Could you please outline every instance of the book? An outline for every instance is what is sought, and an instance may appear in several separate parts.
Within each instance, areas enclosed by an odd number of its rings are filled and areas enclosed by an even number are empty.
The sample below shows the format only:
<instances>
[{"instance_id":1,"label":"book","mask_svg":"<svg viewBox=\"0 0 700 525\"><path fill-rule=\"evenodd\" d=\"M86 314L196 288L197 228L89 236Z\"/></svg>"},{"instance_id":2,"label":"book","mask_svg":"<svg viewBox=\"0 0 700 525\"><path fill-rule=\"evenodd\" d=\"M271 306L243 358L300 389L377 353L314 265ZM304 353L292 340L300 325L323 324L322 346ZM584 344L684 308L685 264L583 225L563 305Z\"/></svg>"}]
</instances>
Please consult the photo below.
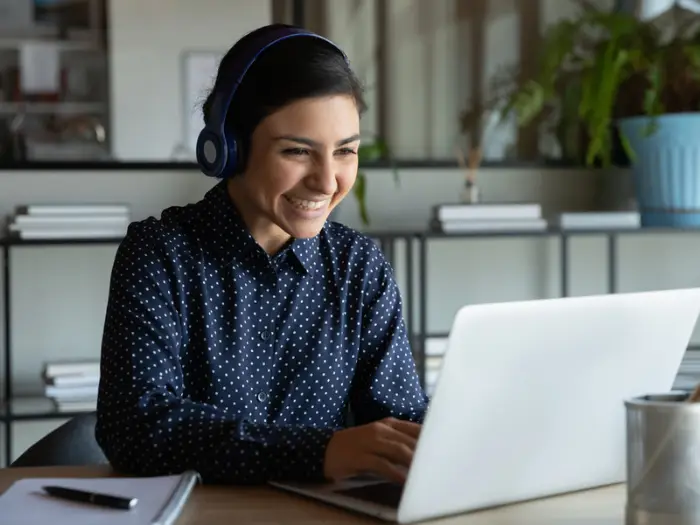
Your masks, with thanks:
<instances>
[{"instance_id":1,"label":"book","mask_svg":"<svg viewBox=\"0 0 700 525\"><path fill-rule=\"evenodd\" d=\"M4 525L23 525L37 523L50 523L54 525L93 525L97 523L101 525L174 525L181 513L194 487L201 479L197 472L187 471L181 474L147 477L64 478L26 478L15 481L0 497L0 522ZM86 503L80 503L57 498L47 495L42 488L49 485L113 494L120 496L139 499L137 503L131 510L117 510Z\"/></svg>"},{"instance_id":2,"label":"book","mask_svg":"<svg viewBox=\"0 0 700 525\"><path fill-rule=\"evenodd\" d=\"M591 230L598 229L636 229L641 227L641 217L638 211L590 211L588 212L567 212L559 214L554 223L563 229L587 229Z\"/></svg>"},{"instance_id":3,"label":"book","mask_svg":"<svg viewBox=\"0 0 700 525\"><path fill-rule=\"evenodd\" d=\"M429 226L432 230L447 233L477 233L490 231L493 232L512 232L545 231L548 226L547 221L543 219L515 220L508 219L504 220L455 220L439 222L432 220Z\"/></svg>"},{"instance_id":4,"label":"book","mask_svg":"<svg viewBox=\"0 0 700 525\"><path fill-rule=\"evenodd\" d=\"M116 238L124 237L127 228L101 228L97 227L88 229L72 228L52 229L18 230L10 229L10 234L14 237L26 240L51 240L74 239Z\"/></svg>"},{"instance_id":5,"label":"book","mask_svg":"<svg viewBox=\"0 0 700 525\"><path fill-rule=\"evenodd\" d=\"M97 382L91 385L79 386L59 386L47 385L44 387L45 397L68 400L67 399L73 400L89 398L97 398L99 386Z\"/></svg>"},{"instance_id":6,"label":"book","mask_svg":"<svg viewBox=\"0 0 700 525\"><path fill-rule=\"evenodd\" d=\"M433 218L440 222L463 221L467 221L476 220L480 221L497 220L536 220L542 218L542 209L540 203L530 202L517 202L507 203L494 202L492 203L478 203L474 204L452 203L444 203L433 206Z\"/></svg>"},{"instance_id":7,"label":"book","mask_svg":"<svg viewBox=\"0 0 700 525\"><path fill-rule=\"evenodd\" d=\"M76 216L85 215L126 216L130 214L131 210L129 204L111 203L57 204L45 203L47 204L32 204L16 207L16 215L47 216L63 215L68 216Z\"/></svg>"},{"instance_id":8,"label":"book","mask_svg":"<svg viewBox=\"0 0 700 525\"><path fill-rule=\"evenodd\" d=\"M99 360L92 359L90 360L79 360L51 362L45 363L42 375L47 378L70 375L95 376L99 376L100 372L100 364Z\"/></svg>"}]
</instances>

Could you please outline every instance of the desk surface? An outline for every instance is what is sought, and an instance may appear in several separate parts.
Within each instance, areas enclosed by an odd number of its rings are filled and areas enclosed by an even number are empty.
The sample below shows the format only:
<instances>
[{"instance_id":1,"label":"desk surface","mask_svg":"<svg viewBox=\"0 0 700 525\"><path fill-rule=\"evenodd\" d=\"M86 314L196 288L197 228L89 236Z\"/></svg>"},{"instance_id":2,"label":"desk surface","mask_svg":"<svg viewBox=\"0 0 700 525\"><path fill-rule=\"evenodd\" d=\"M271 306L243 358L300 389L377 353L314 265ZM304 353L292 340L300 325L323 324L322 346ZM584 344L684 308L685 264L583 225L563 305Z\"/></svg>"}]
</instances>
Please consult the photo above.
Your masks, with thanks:
<instances>
[{"instance_id":1,"label":"desk surface","mask_svg":"<svg viewBox=\"0 0 700 525\"><path fill-rule=\"evenodd\" d=\"M176 525L191 525L205 523L209 525L245 523L250 524L263 523L268 524L283 523L287 525L306 524L332 524L336 525L363 524L382 524L379 520L354 514L331 506L264 487L197 486ZM625 488L623 484L535 501L433 521L436 525L624 525ZM111 475L109 467L41 467L37 468L10 468L0 469L0 493L5 491L15 480L28 477L101 477Z\"/></svg>"}]
</instances>

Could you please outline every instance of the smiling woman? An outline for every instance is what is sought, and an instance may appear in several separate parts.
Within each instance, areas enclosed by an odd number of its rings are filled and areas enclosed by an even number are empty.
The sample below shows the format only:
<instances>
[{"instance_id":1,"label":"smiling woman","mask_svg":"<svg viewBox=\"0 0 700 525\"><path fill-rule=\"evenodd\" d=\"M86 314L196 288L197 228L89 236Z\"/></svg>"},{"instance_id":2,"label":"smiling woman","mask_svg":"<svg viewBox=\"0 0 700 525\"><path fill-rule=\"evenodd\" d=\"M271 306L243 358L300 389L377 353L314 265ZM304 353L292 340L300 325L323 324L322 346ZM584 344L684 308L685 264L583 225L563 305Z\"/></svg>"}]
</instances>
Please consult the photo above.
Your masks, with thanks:
<instances>
[{"instance_id":1,"label":"smiling woman","mask_svg":"<svg viewBox=\"0 0 700 525\"><path fill-rule=\"evenodd\" d=\"M351 189L357 175L362 90L343 51L325 39L293 27L275 25L259 29L241 39L222 60L213 90L203 107L205 125L198 142L198 158L203 173L222 179L198 203L164 210L159 220L153 217L132 224L115 257L103 337L96 438L115 468L146 475L195 469L209 482L249 483L273 480L332 480L368 471L401 482L411 461L427 402L417 375L403 319L401 297L390 266L372 240L327 218ZM358 426L348 428L348 407Z\"/></svg>"},{"instance_id":2,"label":"smiling woman","mask_svg":"<svg viewBox=\"0 0 700 525\"><path fill-rule=\"evenodd\" d=\"M332 95L297 100L274 112L257 126L252 137L250 151L243 176L231 178L228 183L229 193L256 241L270 254L274 254L291 238L310 238L319 233L332 209L346 196L354 183L358 168L357 151L359 144L359 117L355 100L349 95Z\"/></svg>"},{"instance_id":3,"label":"smiling woman","mask_svg":"<svg viewBox=\"0 0 700 525\"><path fill-rule=\"evenodd\" d=\"M235 167L229 169L228 191L256 241L269 253L274 253L292 237L307 238L318 234L330 212L347 194L356 178L360 114L366 109L361 84L352 71L346 57L335 45L321 38L289 38L259 53L245 73L245 79L237 85L234 80L235 97L231 97L223 124L237 146ZM261 35L255 31L245 37L222 58L214 88L202 107L206 126L218 125L222 110L217 98L230 91L231 73L241 61L243 49L260 49L248 46ZM299 201L309 201L306 207Z\"/></svg>"}]
</instances>

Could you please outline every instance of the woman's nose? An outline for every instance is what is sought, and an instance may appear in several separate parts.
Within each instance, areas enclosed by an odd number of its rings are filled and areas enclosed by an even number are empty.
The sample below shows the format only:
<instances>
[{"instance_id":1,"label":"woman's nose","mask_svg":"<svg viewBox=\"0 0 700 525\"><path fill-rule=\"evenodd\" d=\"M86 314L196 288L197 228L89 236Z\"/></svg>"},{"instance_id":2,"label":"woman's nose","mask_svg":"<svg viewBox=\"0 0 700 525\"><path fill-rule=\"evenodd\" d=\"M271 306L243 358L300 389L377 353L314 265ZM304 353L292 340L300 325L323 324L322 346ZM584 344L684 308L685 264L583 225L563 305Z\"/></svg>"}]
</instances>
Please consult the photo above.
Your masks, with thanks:
<instances>
[{"instance_id":1,"label":"woman's nose","mask_svg":"<svg viewBox=\"0 0 700 525\"><path fill-rule=\"evenodd\" d=\"M314 172L310 178L310 182L313 190L325 195L333 195L337 191L336 170L335 163L331 160L326 160L324 159L316 164Z\"/></svg>"}]
</instances>

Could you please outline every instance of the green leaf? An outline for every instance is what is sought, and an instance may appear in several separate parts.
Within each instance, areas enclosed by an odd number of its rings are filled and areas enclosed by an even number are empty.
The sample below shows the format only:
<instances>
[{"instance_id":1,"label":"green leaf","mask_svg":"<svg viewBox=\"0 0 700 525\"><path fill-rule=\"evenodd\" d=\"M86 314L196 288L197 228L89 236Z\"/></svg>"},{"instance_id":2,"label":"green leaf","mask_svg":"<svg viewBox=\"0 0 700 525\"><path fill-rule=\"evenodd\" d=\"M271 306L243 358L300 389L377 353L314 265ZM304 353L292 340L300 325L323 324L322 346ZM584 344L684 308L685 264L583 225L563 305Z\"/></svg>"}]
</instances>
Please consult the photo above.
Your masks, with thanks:
<instances>
[{"instance_id":1,"label":"green leaf","mask_svg":"<svg viewBox=\"0 0 700 525\"><path fill-rule=\"evenodd\" d=\"M367 192L367 175L361 168L368 162L374 162L380 160L385 160L389 162L395 182L398 186L400 181L395 161L386 142L380 139L368 140L363 139L357 153L358 155L358 168L357 177L353 189L353 193L357 201L359 214L363 225L368 226L370 221L366 200Z\"/></svg>"},{"instance_id":2,"label":"green leaf","mask_svg":"<svg viewBox=\"0 0 700 525\"><path fill-rule=\"evenodd\" d=\"M663 62L665 58L663 54L659 54L649 66L646 75L649 85L644 94L643 108L646 115L658 115L663 113L664 109L662 99L662 93L664 81L664 67Z\"/></svg>"},{"instance_id":3,"label":"green leaf","mask_svg":"<svg viewBox=\"0 0 700 525\"><path fill-rule=\"evenodd\" d=\"M392 175L397 186L401 185L398 170L394 159L387 143L380 139L377 139L361 143L358 149L358 162L361 167L366 162L371 162L384 159L388 161L392 170Z\"/></svg>"},{"instance_id":4,"label":"green leaf","mask_svg":"<svg viewBox=\"0 0 700 525\"><path fill-rule=\"evenodd\" d=\"M630 161L634 162L636 159L636 152L632 147L628 137L624 133L620 132L619 135L621 142L623 148Z\"/></svg>"},{"instance_id":5,"label":"green leaf","mask_svg":"<svg viewBox=\"0 0 700 525\"><path fill-rule=\"evenodd\" d=\"M368 226L370 223L369 215L367 210L366 199L366 176L364 172L358 171L356 180L353 188L353 192L357 200L360 217L363 225Z\"/></svg>"},{"instance_id":6,"label":"green leaf","mask_svg":"<svg viewBox=\"0 0 700 525\"><path fill-rule=\"evenodd\" d=\"M384 148L382 146L379 142L371 142L367 144L362 143L358 149L358 160L360 164L367 162L371 162L382 159L385 154Z\"/></svg>"}]
</instances>

